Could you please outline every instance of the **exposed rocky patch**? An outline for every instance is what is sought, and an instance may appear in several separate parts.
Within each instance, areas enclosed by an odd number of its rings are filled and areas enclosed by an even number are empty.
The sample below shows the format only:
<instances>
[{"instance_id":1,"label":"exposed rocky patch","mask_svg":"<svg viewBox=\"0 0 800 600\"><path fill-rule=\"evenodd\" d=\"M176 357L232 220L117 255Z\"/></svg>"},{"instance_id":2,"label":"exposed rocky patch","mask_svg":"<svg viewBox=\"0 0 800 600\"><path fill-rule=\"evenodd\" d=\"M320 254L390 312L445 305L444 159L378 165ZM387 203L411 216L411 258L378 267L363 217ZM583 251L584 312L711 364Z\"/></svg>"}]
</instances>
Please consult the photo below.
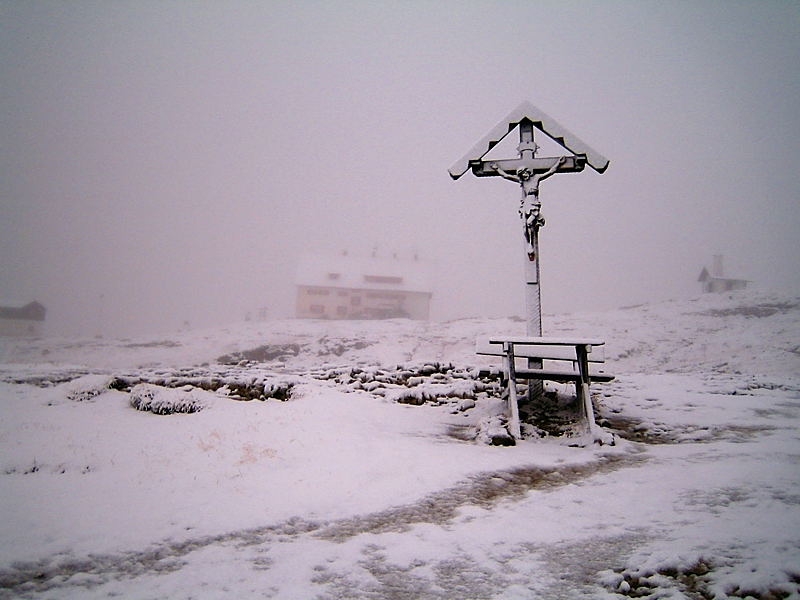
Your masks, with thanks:
<instances>
[{"instance_id":1,"label":"exposed rocky patch","mask_svg":"<svg viewBox=\"0 0 800 600\"><path fill-rule=\"evenodd\" d=\"M480 376L475 369L458 367L450 363L429 362L415 365L399 365L390 367L374 366L357 366L315 370L309 374L319 380L330 381L345 388L349 391L365 391L399 403L415 405L432 404L436 405L449 404L459 400L475 400L479 397L501 392L499 384L490 378ZM474 403L457 403L462 411L474 407Z\"/></svg>"},{"instance_id":2,"label":"exposed rocky patch","mask_svg":"<svg viewBox=\"0 0 800 600\"><path fill-rule=\"evenodd\" d=\"M242 367L218 367L195 367L183 369L160 369L149 371L143 370L131 375L127 374L116 375L114 389L129 391L138 384L145 383L172 389L183 388L194 388L223 395L235 400L248 401L263 401L271 399L283 401L290 399L294 388L299 378L254 368Z\"/></svg>"},{"instance_id":3,"label":"exposed rocky patch","mask_svg":"<svg viewBox=\"0 0 800 600\"><path fill-rule=\"evenodd\" d=\"M710 579L709 575L713 569L713 563L701 557L693 564L685 567L669 566L657 570L643 569L622 569L602 573L602 581L608 589L622 597L629 598L663 598L668 590L678 590L686 597L699 600L710 600L716 597L710 589Z\"/></svg>"},{"instance_id":4,"label":"exposed rocky patch","mask_svg":"<svg viewBox=\"0 0 800 600\"><path fill-rule=\"evenodd\" d=\"M204 409L208 405L192 389L186 390L174 390L146 383L139 383L131 389L129 402L132 407L138 410L159 415L166 415L178 413L192 414Z\"/></svg>"},{"instance_id":5,"label":"exposed rocky patch","mask_svg":"<svg viewBox=\"0 0 800 600\"><path fill-rule=\"evenodd\" d=\"M712 309L696 314L715 317L742 316L750 318L764 318L772 316L779 313L786 313L790 311L798 309L800 302L776 302L772 303L767 302L758 304L718 309Z\"/></svg>"},{"instance_id":6,"label":"exposed rocky patch","mask_svg":"<svg viewBox=\"0 0 800 600\"><path fill-rule=\"evenodd\" d=\"M687 443L708 443L723 439L727 439L734 442L746 442L763 433L771 431L775 427L764 425L733 425L705 426L689 424L674 424L658 423L629 416L618 413L611 412L598 419L598 424L620 438L630 441L653 445Z\"/></svg>"},{"instance_id":7,"label":"exposed rocky patch","mask_svg":"<svg viewBox=\"0 0 800 600\"><path fill-rule=\"evenodd\" d=\"M124 344L123 343L123 347L128 348L176 348L181 347L181 343L171 340L159 340L161 341L139 342L132 342Z\"/></svg>"},{"instance_id":8,"label":"exposed rocky patch","mask_svg":"<svg viewBox=\"0 0 800 600\"><path fill-rule=\"evenodd\" d=\"M296 343L291 343L287 344L266 344L252 349L240 351L220 356L217 360L220 364L227 365L238 365L243 362L267 362L279 360L285 360L290 357L298 356L301 351L301 346Z\"/></svg>"}]
</instances>

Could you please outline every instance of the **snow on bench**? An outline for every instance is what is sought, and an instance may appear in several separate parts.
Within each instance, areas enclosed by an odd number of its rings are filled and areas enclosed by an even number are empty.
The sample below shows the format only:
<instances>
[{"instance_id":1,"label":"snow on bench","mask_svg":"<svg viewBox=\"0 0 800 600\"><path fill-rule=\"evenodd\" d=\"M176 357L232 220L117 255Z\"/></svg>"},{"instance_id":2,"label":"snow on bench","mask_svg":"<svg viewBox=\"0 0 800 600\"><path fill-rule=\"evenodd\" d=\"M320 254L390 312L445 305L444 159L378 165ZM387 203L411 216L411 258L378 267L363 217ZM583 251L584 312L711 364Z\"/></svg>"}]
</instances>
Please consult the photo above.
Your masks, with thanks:
<instances>
[{"instance_id":1,"label":"snow on bench","mask_svg":"<svg viewBox=\"0 0 800 600\"><path fill-rule=\"evenodd\" d=\"M509 432L517 439L521 438L516 387L517 379L534 379L570 382L575 383L578 399L582 403L590 431L595 435L596 440L600 441L601 436L595 423L589 388L590 381L605 382L613 380L614 376L598 369L596 365L604 362L604 341L596 339L504 336L477 337L476 344L476 353L480 355L496 356L504 358L504 374L508 388L509 415ZM571 362L571 366L555 368L542 366L544 360L550 361ZM516 358L530 359L527 368L516 368Z\"/></svg>"},{"instance_id":2,"label":"snow on bench","mask_svg":"<svg viewBox=\"0 0 800 600\"><path fill-rule=\"evenodd\" d=\"M573 362L571 368L525 369L515 368L517 379L537 379L570 382L580 381L580 375L577 367L578 359L576 348L581 345L587 346L587 359L589 363L589 376L591 380L602 382L612 381L615 377L597 368L596 364L604 363L604 342L599 340L581 340L565 338L545 338L515 337L501 338L479 337L476 341L476 354L501 357L505 358L507 354L503 344L507 342L513 344L514 357L518 359L526 359Z\"/></svg>"}]
</instances>

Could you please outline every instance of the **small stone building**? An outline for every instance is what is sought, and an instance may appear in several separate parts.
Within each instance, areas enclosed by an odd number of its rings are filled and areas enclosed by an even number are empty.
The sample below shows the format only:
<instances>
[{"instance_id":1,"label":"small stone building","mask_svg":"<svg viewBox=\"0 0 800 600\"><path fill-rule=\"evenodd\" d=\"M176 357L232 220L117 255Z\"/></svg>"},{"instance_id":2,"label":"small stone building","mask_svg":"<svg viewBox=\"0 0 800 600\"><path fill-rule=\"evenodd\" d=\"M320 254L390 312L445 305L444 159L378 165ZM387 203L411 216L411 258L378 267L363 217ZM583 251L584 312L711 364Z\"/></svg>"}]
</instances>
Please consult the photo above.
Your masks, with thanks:
<instances>
[{"instance_id":1,"label":"small stone building","mask_svg":"<svg viewBox=\"0 0 800 600\"><path fill-rule=\"evenodd\" d=\"M702 291L706 293L722 292L745 289L747 287L748 281L744 279L733 278L724 276L723 263L723 257L720 255L715 255L712 265L711 271L704 267L701 272L698 279L702 286Z\"/></svg>"},{"instance_id":2,"label":"small stone building","mask_svg":"<svg viewBox=\"0 0 800 600\"><path fill-rule=\"evenodd\" d=\"M336 256L306 256L301 259L296 277L296 317L301 318L342 319L371 319L404 318L427 320L430 315L430 303L432 295L432 278L429 266L418 260L404 260L396 258L361 258L343 254Z\"/></svg>"},{"instance_id":3,"label":"small stone building","mask_svg":"<svg viewBox=\"0 0 800 600\"><path fill-rule=\"evenodd\" d=\"M10 302L0 302L0 336L21 337L42 335L46 312L45 307L38 302L33 301L26 304Z\"/></svg>"}]
</instances>

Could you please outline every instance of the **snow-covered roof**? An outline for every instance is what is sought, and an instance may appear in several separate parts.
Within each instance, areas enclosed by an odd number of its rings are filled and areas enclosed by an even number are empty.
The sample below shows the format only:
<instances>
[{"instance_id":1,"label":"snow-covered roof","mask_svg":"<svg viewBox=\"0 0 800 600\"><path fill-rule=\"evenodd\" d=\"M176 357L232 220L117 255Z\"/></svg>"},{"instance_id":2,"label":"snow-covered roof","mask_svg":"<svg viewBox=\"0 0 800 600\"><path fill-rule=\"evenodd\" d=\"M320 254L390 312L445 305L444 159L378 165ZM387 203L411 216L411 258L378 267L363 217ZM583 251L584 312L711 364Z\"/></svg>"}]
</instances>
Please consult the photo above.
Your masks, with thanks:
<instances>
[{"instance_id":1,"label":"snow-covered roof","mask_svg":"<svg viewBox=\"0 0 800 600\"><path fill-rule=\"evenodd\" d=\"M523 102L504 119L500 122L465 155L448 170L453 179L457 179L469 169L472 161L478 161L520 124L523 119L527 119L532 122L535 127L576 155L586 157L586 163L599 173L603 173L609 165L609 160L592 148L553 119L529 102Z\"/></svg>"},{"instance_id":2,"label":"snow-covered roof","mask_svg":"<svg viewBox=\"0 0 800 600\"><path fill-rule=\"evenodd\" d=\"M16 298L10 297L0 297L0 307L13 308L22 308L37 301L34 300Z\"/></svg>"},{"instance_id":3,"label":"snow-covered roof","mask_svg":"<svg viewBox=\"0 0 800 600\"><path fill-rule=\"evenodd\" d=\"M698 282L713 281L725 281L750 282L750 280L742 277L733 277L717 275L711 275L707 268L704 267L701 272L698 278Z\"/></svg>"},{"instance_id":4,"label":"snow-covered roof","mask_svg":"<svg viewBox=\"0 0 800 600\"><path fill-rule=\"evenodd\" d=\"M344 255L306 255L301 258L297 270L296 284L304 286L363 289L388 290L431 293L433 278L431 266L419 260L407 260L391 258L363 257Z\"/></svg>"}]
</instances>

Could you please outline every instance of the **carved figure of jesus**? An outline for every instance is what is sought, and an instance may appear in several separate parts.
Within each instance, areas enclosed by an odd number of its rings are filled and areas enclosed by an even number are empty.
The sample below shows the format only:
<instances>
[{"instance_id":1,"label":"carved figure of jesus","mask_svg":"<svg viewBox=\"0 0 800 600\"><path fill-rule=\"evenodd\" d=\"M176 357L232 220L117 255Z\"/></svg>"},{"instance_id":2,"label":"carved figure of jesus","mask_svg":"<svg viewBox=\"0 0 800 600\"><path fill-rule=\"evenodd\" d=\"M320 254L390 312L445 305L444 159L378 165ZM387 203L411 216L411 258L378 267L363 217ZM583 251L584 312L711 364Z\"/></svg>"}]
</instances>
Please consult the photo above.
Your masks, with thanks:
<instances>
[{"instance_id":1,"label":"carved figure of jesus","mask_svg":"<svg viewBox=\"0 0 800 600\"><path fill-rule=\"evenodd\" d=\"M567 157L560 157L554 161L553 165L546 171L542 173L533 173L527 168L519 168L515 174L505 171L496 163L492 163L491 167L503 178L519 183L523 192L520 202L519 213L523 221L527 252L531 261L535 260L535 249L533 243L536 229L545 225L545 221L541 214L541 204L538 198L540 182L554 174L565 161Z\"/></svg>"}]
</instances>

